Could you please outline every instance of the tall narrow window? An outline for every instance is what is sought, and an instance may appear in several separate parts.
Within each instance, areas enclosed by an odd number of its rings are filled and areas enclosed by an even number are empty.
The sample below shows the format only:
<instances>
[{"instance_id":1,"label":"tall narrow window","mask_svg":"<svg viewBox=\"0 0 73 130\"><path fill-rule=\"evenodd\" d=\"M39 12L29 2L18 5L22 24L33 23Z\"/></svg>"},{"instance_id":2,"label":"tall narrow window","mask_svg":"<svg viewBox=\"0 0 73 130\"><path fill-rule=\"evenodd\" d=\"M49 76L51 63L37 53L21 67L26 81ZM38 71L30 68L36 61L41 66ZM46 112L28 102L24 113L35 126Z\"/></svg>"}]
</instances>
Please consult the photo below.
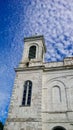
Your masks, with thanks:
<instances>
[{"instance_id":1,"label":"tall narrow window","mask_svg":"<svg viewBox=\"0 0 73 130\"><path fill-rule=\"evenodd\" d=\"M29 49L29 59L34 59L36 56L36 46L31 46Z\"/></svg>"},{"instance_id":2,"label":"tall narrow window","mask_svg":"<svg viewBox=\"0 0 73 130\"><path fill-rule=\"evenodd\" d=\"M32 88L32 82L28 80L27 80L24 85L24 89L23 96L22 105L26 106L30 106L31 104L31 100Z\"/></svg>"},{"instance_id":3,"label":"tall narrow window","mask_svg":"<svg viewBox=\"0 0 73 130\"><path fill-rule=\"evenodd\" d=\"M52 96L53 104L56 104L61 103L61 90L59 86L54 86L52 89Z\"/></svg>"}]
</instances>

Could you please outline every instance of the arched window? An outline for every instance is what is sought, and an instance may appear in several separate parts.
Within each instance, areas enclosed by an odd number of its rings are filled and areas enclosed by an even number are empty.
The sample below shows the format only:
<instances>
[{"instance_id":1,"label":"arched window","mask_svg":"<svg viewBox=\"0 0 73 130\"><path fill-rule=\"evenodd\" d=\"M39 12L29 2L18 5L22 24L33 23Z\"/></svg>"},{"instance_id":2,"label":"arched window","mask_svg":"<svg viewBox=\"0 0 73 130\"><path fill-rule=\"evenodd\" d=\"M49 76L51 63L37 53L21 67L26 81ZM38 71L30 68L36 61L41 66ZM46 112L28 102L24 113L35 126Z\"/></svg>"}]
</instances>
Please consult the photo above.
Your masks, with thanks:
<instances>
[{"instance_id":1,"label":"arched window","mask_svg":"<svg viewBox=\"0 0 73 130\"><path fill-rule=\"evenodd\" d=\"M25 80L24 89L22 102L22 105L26 106L30 106L31 104L31 100L32 88L32 82L28 80L26 82Z\"/></svg>"},{"instance_id":2,"label":"arched window","mask_svg":"<svg viewBox=\"0 0 73 130\"><path fill-rule=\"evenodd\" d=\"M36 56L36 46L31 46L29 49L29 59L34 59Z\"/></svg>"},{"instance_id":3,"label":"arched window","mask_svg":"<svg viewBox=\"0 0 73 130\"><path fill-rule=\"evenodd\" d=\"M60 103L62 99L61 98L61 91L60 87L56 85L56 87L55 85L52 89L52 99L54 104L56 104Z\"/></svg>"},{"instance_id":4,"label":"arched window","mask_svg":"<svg viewBox=\"0 0 73 130\"><path fill-rule=\"evenodd\" d=\"M61 126L57 126L52 129L53 130L67 130L63 127Z\"/></svg>"}]
</instances>

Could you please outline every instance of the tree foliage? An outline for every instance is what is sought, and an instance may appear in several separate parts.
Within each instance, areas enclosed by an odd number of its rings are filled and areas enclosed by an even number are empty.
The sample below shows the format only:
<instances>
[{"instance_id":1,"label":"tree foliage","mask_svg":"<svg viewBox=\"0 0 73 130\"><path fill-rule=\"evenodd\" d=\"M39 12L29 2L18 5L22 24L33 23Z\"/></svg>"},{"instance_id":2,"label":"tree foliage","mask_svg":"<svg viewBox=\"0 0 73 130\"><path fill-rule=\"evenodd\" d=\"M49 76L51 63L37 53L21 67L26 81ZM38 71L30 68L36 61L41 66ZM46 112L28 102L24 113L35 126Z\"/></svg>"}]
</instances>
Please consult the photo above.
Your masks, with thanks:
<instances>
[{"instance_id":1,"label":"tree foliage","mask_svg":"<svg viewBox=\"0 0 73 130\"><path fill-rule=\"evenodd\" d=\"M3 130L4 124L3 126L2 122L0 122L0 130Z\"/></svg>"}]
</instances>

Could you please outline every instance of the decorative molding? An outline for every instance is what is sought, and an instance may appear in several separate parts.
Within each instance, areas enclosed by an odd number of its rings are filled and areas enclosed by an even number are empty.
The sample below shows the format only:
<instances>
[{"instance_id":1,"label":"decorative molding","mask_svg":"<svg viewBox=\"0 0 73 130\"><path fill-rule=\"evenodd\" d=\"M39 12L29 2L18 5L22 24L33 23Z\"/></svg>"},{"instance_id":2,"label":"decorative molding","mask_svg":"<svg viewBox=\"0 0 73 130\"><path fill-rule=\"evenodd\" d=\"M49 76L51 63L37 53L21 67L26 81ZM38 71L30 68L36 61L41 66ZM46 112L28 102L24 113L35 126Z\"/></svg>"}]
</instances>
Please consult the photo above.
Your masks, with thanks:
<instances>
[{"instance_id":1,"label":"decorative molding","mask_svg":"<svg viewBox=\"0 0 73 130\"><path fill-rule=\"evenodd\" d=\"M29 71L42 69L44 68L43 64L42 66L37 66L27 67L29 68L25 67L21 68L22 67L18 68L15 68L16 73L18 71Z\"/></svg>"},{"instance_id":2,"label":"decorative molding","mask_svg":"<svg viewBox=\"0 0 73 130\"><path fill-rule=\"evenodd\" d=\"M26 71L39 70L40 69L44 71L44 72L49 71L55 71L66 70L70 70L71 69L72 70L73 69L73 65L69 65L63 66L65 65L61 66L56 66L52 67L54 66L50 67L52 66L48 67L47 67L43 64L41 65L36 66L34 65L35 66L25 67L21 67L15 68L15 70L16 72L21 71Z\"/></svg>"},{"instance_id":3,"label":"decorative molding","mask_svg":"<svg viewBox=\"0 0 73 130\"><path fill-rule=\"evenodd\" d=\"M42 40L42 41L44 48L44 49L46 53L46 48L44 38L44 36L42 35L38 36L36 36L28 37L24 38L24 42L29 42L37 40Z\"/></svg>"},{"instance_id":4,"label":"decorative molding","mask_svg":"<svg viewBox=\"0 0 73 130\"><path fill-rule=\"evenodd\" d=\"M73 112L73 111L42 111L42 113L55 114L53 113L57 114L64 113Z\"/></svg>"},{"instance_id":5,"label":"decorative molding","mask_svg":"<svg viewBox=\"0 0 73 130\"><path fill-rule=\"evenodd\" d=\"M34 118L8 118L7 121L10 122L41 122L41 118L38 119Z\"/></svg>"}]
</instances>

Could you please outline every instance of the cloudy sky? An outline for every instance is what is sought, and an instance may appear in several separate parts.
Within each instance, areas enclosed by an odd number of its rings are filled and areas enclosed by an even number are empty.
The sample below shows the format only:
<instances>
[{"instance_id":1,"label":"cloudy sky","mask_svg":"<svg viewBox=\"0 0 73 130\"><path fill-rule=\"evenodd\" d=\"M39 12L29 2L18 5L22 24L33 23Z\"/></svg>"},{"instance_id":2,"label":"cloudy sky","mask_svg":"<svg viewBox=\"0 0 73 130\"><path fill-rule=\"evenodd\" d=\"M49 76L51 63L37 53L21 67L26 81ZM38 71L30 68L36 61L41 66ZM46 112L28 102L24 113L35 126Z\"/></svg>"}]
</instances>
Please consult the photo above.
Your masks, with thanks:
<instances>
[{"instance_id":1,"label":"cloudy sky","mask_svg":"<svg viewBox=\"0 0 73 130\"><path fill-rule=\"evenodd\" d=\"M64 57L68 57L73 56L73 0L0 0L0 120L4 123L6 118L7 118L8 109L13 86L15 77L14 67L15 69L18 65L21 59L23 50L24 43L23 41L24 37L27 37L35 35L44 35L46 47L47 47L47 52L45 56L45 61L49 61L47 62L54 61L59 61L63 60Z\"/></svg>"}]
</instances>

